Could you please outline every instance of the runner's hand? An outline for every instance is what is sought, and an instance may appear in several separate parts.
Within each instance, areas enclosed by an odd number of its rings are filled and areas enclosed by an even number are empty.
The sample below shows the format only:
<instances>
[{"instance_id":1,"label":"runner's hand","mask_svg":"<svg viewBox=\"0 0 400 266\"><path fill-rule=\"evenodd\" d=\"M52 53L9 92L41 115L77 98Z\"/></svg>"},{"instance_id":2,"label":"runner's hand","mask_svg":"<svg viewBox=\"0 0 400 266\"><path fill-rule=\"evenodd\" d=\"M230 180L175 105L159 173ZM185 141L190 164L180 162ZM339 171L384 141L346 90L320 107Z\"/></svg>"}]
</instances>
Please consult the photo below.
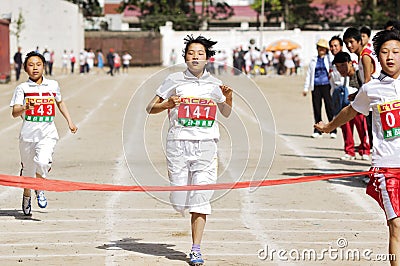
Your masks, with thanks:
<instances>
[{"instance_id":1,"label":"runner's hand","mask_svg":"<svg viewBox=\"0 0 400 266\"><path fill-rule=\"evenodd\" d=\"M164 106L166 109L170 109L180 105L180 100L179 96L173 95L175 96L171 96L168 100L164 102Z\"/></svg>"},{"instance_id":2,"label":"runner's hand","mask_svg":"<svg viewBox=\"0 0 400 266\"><path fill-rule=\"evenodd\" d=\"M323 122L322 121L318 122L318 123L314 125L314 129L315 128L321 132L324 133L328 133L331 131L327 130L327 125Z\"/></svg>"},{"instance_id":3,"label":"runner's hand","mask_svg":"<svg viewBox=\"0 0 400 266\"><path fill-rule=\"evenodd\" d=\"M76 133L78 129L76 125L72 123L70 123L69 126L69 128L72 133Z\"/></svg>"},{"instance_id":4,"label":"runner's hand","mask_svg":"<svg viewBox=\"0 0 400 266\"><path fill-rule=\"evenodd\" d=\"M226 98L232 98L232 94L233 92L232 88L228 87L230 86L224 85L220 85L221 90L223 94Z\"/></svg>"}]
</instances>

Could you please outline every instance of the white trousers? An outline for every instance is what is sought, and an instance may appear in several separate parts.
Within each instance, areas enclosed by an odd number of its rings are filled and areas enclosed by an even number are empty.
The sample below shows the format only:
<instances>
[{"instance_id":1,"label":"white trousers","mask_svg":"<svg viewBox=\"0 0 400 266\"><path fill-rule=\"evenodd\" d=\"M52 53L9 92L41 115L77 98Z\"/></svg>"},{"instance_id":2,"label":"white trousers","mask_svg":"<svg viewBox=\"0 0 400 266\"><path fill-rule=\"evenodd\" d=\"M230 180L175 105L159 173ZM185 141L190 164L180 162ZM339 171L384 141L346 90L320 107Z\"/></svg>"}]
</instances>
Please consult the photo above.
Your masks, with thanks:
<instances>
[{"instance_id":1,"label":"white trousers","mask_svg":"<svg viewBox=\"0 0 400 266\"><path fill-rule=\"evenodd\" d=\"M36 173L40 174L42 177L46 177L51 167L52 157L57 140L48 138L46 138L38 142L27 142L20 140L19 146L20 150L21 161L22 167L21 171L21 175L24 176L36 177Z\"/></svg>"},{"instance_id":2,"label":"white trousers","mask_svg":"<svg viewBox=\"0 0 400 266\"><path fill-rule=\"evenodd\" d=\"M172 186L195 185L215 184L217 180L217 145L215 140L192 141L190 140L168 140L166 145L167 163L170 182ZM197 191L173 191L170 195L170 200L174 208L179 212L183 213L185 209L189 209L189 212L205 214L211 214L211 209L210 200L213 194L214 190L201 190Z\"/></svg>"}]
</instances>

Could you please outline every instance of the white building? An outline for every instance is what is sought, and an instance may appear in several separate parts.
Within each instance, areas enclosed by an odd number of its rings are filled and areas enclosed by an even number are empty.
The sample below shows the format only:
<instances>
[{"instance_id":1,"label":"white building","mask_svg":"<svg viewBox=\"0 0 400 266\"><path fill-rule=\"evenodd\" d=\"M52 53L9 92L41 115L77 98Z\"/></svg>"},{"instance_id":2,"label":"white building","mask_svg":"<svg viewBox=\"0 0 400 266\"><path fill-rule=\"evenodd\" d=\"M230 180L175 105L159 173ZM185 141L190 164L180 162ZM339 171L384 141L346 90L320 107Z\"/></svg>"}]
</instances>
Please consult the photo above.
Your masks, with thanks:
<instances>
[{"instance_id":1,"label":"white building","mask_svg":"<svg viewBox=\"0 0 400 266\"><path fill-rule=\"evenodd\" d=\"M77 5L61 0L1 0L1 4L0 15L4 17L11 15L10 32L10 54L12 58L17 49L17 41L16 36L11 32L15 30L15 22L18 18L20 12L24 20L23 27L21 31L19 44L22 48L22 52L24 55L28 52L35 50L38 46L41 53L46 46L49 51L55 50L55 60L54 65L61 68L61 56L64 49L68 51L73 50L76 54L84 48L84 22L83 17Z\"/></svg>"}]
</instances>

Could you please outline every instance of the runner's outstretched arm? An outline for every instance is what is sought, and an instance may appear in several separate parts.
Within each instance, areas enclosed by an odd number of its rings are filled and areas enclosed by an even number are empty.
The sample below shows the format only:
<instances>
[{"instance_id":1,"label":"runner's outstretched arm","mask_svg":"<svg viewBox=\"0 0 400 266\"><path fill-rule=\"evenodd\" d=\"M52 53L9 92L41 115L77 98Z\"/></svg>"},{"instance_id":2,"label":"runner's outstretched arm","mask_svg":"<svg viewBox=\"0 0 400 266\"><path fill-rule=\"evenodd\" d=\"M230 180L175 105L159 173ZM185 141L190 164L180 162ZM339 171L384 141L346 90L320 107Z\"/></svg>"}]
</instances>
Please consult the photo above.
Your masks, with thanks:
<instances>
[{"instance_id":1,"label":"runner's outstretched arm","mask_svg":"<svg viewBox=\"0 0 400 266\"><path fill-rule=\"evenodd\" d=\"M335 128L339 127L352 119L356 116L358 112L357 111L353 109L351 105L349 105L344 108L341 111L332 121L326 124L325 123L321 121L313 126L320 131L324 133L328 133L335 129Z\"/></svg>"}]
</instances>

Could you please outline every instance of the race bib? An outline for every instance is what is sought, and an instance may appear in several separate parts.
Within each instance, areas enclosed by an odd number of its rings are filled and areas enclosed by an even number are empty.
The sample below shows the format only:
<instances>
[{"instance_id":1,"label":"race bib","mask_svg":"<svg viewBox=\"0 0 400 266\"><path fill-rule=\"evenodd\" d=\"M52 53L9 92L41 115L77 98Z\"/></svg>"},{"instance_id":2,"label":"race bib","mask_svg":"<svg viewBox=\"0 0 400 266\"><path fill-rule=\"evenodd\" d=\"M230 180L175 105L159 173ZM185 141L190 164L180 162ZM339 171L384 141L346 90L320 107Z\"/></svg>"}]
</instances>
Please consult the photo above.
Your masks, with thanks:
<instances>
[{"instance_id":1,"label":"race bib","mask_svg":"<svg viewBox=\"0 0 400 266\"><path fill-rule=\"evenodd\" d=\"M384 138L387 139L395 137L400 136L400 100L396 100L394 101L393 101L377 105L378 111L379 112L382 126Z\"/></svg>"},{"instance_id":2,"label":"race bib","mask_svg":"<svg viewBox=\"0 0 400 266\"><path fill-rule=\"evenodd\" d=\"M53 98L26 98L26 105L30 107L25 111L25 119L26 121L35 122L51 122L54 120L55 112L55 99Z\"/></svg>"},{"instance_id":3,"label":"race bib","mask_svg":"<svg viewBox=\"0 0 400 266\"><path fill-rule=\"evenodd\" d=\"M216 106L215 102L210 99L198 98L181 98L181 102L179 106L178 113L178 121L180 125L187 127L193 126L202 127L212 127L215 121L216 113Z\"/></svg>"}]
</instances>

